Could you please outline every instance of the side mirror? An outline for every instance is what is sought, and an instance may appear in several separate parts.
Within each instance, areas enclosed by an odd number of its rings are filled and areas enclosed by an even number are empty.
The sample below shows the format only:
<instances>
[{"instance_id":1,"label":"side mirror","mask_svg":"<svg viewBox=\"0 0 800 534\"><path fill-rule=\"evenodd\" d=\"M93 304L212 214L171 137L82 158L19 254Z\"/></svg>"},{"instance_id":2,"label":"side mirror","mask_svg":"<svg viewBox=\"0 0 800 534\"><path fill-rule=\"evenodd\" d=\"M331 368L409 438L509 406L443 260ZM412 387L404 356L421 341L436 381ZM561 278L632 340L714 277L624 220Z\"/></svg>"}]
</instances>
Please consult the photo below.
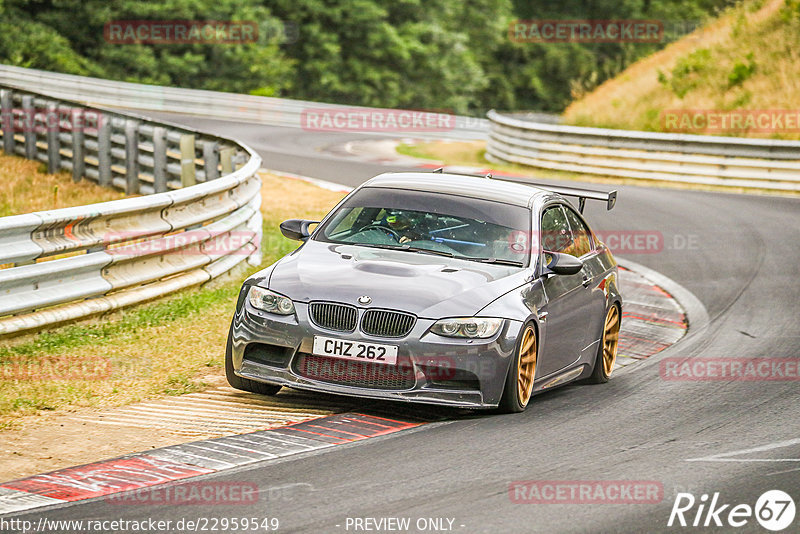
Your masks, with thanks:
<instances>
[{"instance_id":1,"label":"side mirror","mask_svg":"<svg viewBox=\"0 0 800 534\"><path fill-rule=\"evenodd\" d=\"M291 219L285 221L280 224L281 233L287 238L295 240L304 241L309 237L311 233L308 227L313 224L318 224L318 221L314 221L299 219Z\"/></svg>"},{"instance_id":2,"label":"side mirror","mask_svg":"<svg viewBox=\"0 0 800 534\"><path fill-rule=\"evenodd\" d=\"M576 274L581 271L583 265L582 261L568 254L553 252L545 252L546 269L558 275L571 275Z\"/></svg>"}]
</instances>

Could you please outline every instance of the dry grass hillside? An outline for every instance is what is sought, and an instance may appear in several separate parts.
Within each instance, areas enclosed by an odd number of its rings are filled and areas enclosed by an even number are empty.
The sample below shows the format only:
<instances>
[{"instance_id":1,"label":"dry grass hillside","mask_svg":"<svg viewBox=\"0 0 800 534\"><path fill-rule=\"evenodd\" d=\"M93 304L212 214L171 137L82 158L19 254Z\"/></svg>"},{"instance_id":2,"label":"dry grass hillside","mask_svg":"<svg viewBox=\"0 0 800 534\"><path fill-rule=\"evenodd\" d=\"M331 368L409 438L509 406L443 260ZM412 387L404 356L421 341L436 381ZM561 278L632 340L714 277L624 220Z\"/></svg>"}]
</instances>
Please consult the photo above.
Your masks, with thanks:
<instances>
[{"instance_id":1,"label":"dry grass hillside","mask_svg":"<svg viewBox=\"0 0 800 534\"><path fill-rule=\"evenodd\" d=\"M632 65L617 77L608 81L589 94L571 104L564 113L565 122L576 125L654 131L666 131L665 110L739 111L751 114L767 110L788 112L796 117L800 111L800 0L751 0L733 7L711 23L656 53ZM745 120L740 127L719 127L711 129L692 127L690 133L800 139L800 124L782 123L780 127L757 128L747 127Z\"/></svg>"}]
</instances>

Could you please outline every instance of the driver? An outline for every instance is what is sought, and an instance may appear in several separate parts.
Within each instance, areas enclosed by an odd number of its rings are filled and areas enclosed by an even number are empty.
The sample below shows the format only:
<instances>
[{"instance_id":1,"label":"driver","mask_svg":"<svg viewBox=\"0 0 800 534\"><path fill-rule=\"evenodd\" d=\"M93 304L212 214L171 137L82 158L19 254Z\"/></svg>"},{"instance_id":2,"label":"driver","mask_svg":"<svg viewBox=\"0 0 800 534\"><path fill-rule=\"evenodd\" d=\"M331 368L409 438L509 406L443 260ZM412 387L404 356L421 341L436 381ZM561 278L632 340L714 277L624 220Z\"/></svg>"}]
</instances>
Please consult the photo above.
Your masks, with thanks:
<instances>
[{"instance_id":1,"label":"driver","mask_svg":"<svg viewBox=\"0 0 800 534\"><path fill-rule=\"evenodd\" d=\"M385 217L385 222L388 228L394 231L398 237L399 243L407 243L411 241L418 240L423 238L423 234L417 231L416 227L419 222L419 217L407 212L400 210L392 210L387 213Z\"/></svg>"}]
</instances>

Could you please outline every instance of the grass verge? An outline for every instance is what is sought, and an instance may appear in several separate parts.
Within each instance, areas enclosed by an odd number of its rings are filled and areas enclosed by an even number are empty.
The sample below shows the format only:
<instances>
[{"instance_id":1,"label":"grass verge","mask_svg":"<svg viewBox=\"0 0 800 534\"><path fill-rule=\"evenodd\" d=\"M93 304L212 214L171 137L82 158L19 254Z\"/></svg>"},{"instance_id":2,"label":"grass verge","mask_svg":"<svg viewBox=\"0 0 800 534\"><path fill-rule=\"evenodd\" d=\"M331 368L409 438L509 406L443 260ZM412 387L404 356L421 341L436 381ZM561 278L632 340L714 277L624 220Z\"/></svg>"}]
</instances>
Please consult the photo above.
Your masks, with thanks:
<instances>
[{"instance_id":1,"label":"grass verge","mask_svg":"<svg viewBox=\"0 0 800 534\"><path fill-rule=\"evenodd\" d=\"M191 288L156 302L131 308L56 329L0 341L0 429L18 427L27 416L79 407L110 407L165 395L177 395L203 389L211 378L223 376L224 347L229 323L242 279L259 268L251 268L242 275L199 288ZM270 264L296 247L297 243L284 238L278 230L278 223L286 218L323 216L343 195L300 181L262 175L262 212L264 217L263 266Z\"/></svg>"},{"instance_id":2,"label":"grass verge","mask_svg":"<svg viewBox=\"0 0 800 534\"><path fill-rule=\"evenodd\" d=\"M77 206L125 198L124 193L111 189L102 187L88 180L83 180L77 183L72 182L71 173L63 172L48 174L44 164L0 152L0 217L53 209Z\"/></svg>"}]
</instances>

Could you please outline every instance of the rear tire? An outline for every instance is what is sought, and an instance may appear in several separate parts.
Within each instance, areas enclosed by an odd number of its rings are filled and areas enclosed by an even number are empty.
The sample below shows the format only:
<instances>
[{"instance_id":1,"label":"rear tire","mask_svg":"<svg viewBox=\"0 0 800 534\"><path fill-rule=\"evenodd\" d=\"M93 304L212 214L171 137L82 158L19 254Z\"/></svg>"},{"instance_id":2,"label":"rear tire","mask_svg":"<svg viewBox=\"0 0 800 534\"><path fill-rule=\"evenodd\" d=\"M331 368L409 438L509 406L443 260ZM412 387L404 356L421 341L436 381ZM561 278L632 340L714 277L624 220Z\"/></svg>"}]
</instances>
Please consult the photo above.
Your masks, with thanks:
<instances>
[{"instance_id":1,"label":"rear tire","mask_svg":"<svg viewBox=\"0 0 800 534\"><path fill-rule=\"evenodd\" d=\"M231 324L226 345L225 362L225 371L227 380L230 386L236 389L248 392L260 394L269 396L273 396L280 391L281 386L264 383L240 377L234 373L232 358L232 326Z\"/></svg>"},{"instance_id":2,"label":"rear tire","mask_svg":"<svg viewBox=\"0 0 800 534\"><path fill-rule=\"evenodd\" d=\"M602 335L595 360L593 372L591 376L585 380L585 383L592 384L599 384L608 382L616 359L618 347L619 333L621 322L621 314L617 305L613 303L606 314Z\"/></svg>"},{"instance_id":3,"label":"rear tire","mask_svg":"<svg viewBox=\"0 0 800 534\"><path fill-rule=\"evenodd\" d=\"M518 340L514 358L510 365L503 394L499 406L500 413L519 413L524 411L529 403L532 396L537 361L538 347L538 341L535 328L532 323L528 323L523 328Z\"/></svg>"}]
</instances>

